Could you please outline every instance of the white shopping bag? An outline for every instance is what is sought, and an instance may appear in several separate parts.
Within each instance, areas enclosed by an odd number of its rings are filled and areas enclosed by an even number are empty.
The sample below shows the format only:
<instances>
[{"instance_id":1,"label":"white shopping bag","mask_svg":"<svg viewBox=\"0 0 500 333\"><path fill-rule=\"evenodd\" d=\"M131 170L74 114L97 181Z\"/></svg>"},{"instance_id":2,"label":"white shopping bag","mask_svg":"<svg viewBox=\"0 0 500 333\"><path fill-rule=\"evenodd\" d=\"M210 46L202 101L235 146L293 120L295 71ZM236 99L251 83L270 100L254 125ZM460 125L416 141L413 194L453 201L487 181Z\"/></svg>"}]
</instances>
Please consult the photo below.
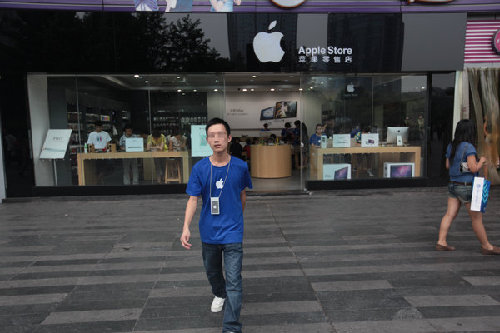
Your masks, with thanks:
<instances>
[{"instance_id":1,"label":"white shopping bag","mask_svg":"<svg viewBox=\"0 0 500 333\"><path fill-rule=\"evenodd\" d=\"M490 182L482 177L474 177L472 192L471 211L479 211L484 213L485 211L489 194Z\"/></svg>"}]
</instances>

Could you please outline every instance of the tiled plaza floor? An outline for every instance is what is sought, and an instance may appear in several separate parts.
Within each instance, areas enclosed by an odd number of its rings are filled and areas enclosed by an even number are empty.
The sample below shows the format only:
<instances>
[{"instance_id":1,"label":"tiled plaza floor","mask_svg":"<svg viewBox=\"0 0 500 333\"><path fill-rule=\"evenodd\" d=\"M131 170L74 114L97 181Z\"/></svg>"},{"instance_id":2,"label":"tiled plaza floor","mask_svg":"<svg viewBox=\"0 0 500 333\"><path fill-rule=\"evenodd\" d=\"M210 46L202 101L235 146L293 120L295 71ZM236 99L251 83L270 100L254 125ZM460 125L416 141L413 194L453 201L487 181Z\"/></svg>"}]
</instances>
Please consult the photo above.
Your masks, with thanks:
<instances>
[{"instance_id":1,"label":"tiled plaza floor","mask_svg":"<svg viewBox=\"0 0 500 333\"><path fill-rule=\"evenodd\" d=\"M444 188L425 189L369 190L315 193L311 196L250 197L245 215L244 270L244 304L241 317L246 333L297 332L500 332L500 257L482 256L467 213L461 212L450 232L449 243L457 247L457 251L445 253L433 251L447 196ZM185 196L136 196L113 198L56 198L0 204L0 332L68 333L77 332L207 333L220 332L222 315L210 313L211 294L202 265L197 223L193 223L194 246L190 252L181 248L179 240L186 200ZM491 241L500 246L500 191L495 189L484 220Z\"/></svg>"}]
</instances>

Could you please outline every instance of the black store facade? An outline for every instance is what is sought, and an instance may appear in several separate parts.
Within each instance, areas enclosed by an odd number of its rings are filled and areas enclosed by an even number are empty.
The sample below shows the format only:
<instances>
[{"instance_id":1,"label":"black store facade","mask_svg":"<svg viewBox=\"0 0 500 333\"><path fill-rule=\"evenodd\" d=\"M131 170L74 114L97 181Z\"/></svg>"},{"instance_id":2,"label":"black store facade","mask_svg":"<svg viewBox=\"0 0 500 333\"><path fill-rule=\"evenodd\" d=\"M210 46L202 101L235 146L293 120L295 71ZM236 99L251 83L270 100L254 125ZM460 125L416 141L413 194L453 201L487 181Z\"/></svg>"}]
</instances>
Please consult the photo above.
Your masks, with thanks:
<instances>
[{"instance_id":1,"label":"black store facade","mask_svg":"<svg viewBox=\"0 0 500 333\"><path fill-rule=\"evenodd\" d=\"M326 189L441 185L447 181L442 152L451 138L456 71L463 70L464 39L467 19L466 13L275 13L145 13L42 11L5 9L0 11L1 37L0 95L5 187L7 197L58 195L91 195L183 192L191 166L203 157L202 126L210 118L216 116L226 119L242 145L250 144L252 157L248 156L256 191L297 191ZM138 172L138 185L124 185L125 153L84 153L85 141L99 120L117 145L126 124L133 124L134 134L146 140L155 129L171 140L183 143L170 155L156 155L146 150L134 156L137 170L127 171L129 176ZM258 164L271 165L266 156L257 154L259 147L272 149L291 144L280 139L285 124L290 123L293 131L297 119L307 126L307 131L300 125L302 136L290 149L296 155L282 161L291 173L270 178L257 173ZM48 129L72 129L65 159L53 160L39 158ZM325 139L318 148L308 145L318 123L322 125ZM396 143L390 139L391 128L404 128ZM166 173L173 173L179 179L166 182ZM402 166L391 175L390 166Z\"/></svg>"}]
</instances>

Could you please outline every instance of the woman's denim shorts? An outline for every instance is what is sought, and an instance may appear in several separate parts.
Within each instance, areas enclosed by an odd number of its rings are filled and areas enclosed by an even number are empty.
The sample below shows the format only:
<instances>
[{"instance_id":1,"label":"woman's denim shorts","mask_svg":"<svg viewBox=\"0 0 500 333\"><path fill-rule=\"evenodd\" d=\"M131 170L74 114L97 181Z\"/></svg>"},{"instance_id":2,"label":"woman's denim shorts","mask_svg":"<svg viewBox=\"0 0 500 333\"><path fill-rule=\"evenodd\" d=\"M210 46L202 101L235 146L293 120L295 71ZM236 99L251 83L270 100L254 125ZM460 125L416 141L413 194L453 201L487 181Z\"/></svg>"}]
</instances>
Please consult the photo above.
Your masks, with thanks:
<instances>
[{"instance_id":1,"label":"woman's denim shorts","mask_svg":"<svg viewBox=\"0 0 500 333\"><path fill-rule=\"evenodd\" d=\"M448 195L450 198L454 198L460 200L460 202L464 204L466 203L470 203L472 199L472 184L470 185L461 185L449 182L448 187Z\"/></svg>"}]
</instances>

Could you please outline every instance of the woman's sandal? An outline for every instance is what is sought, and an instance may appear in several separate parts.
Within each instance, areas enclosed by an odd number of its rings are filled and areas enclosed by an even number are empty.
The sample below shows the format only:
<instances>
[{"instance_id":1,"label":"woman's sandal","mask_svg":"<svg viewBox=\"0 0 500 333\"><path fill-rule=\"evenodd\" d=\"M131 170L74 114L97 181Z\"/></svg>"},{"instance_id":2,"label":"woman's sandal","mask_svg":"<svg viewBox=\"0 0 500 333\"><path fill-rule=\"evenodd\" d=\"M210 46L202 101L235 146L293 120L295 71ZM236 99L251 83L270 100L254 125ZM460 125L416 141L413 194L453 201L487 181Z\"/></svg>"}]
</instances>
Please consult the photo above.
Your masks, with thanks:
<instances>
[{"instance_id":1,"label":"woman's sandal","mask_svg":"<svg viewBox=\"0 0 500 333\"><path fill-rule=\"evenodd\" d=\"M447 246L439 245L441 244L436 244L436 251L455 251L456 249L455 247L446 245Z\"/></svg>"},{"instance_id":2,"label":"woman's sandal","mask_svg":"<svg viewBox=\"0 0 500 333\"><path fill-rule=\"evenodd\" d=\"M481 254L486 255L500 255L500 247L494 246L493 247L491 250L484 249L486 248L481 248Z\"/></svg>"}]
</instances>

